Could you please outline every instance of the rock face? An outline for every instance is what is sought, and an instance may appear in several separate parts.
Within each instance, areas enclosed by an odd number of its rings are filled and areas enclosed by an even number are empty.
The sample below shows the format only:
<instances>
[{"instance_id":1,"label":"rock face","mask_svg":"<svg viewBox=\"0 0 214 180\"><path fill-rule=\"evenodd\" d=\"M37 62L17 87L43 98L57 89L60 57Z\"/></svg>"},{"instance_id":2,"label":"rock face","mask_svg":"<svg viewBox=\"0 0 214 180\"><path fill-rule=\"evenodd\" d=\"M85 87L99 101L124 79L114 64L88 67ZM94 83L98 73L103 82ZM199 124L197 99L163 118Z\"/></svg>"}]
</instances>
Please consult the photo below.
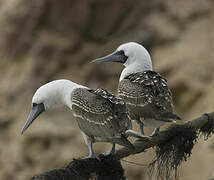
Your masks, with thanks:
<instances>
[{"instance_id":1,"label":"rock face","mask_svg":"<svg viewBox=\"0 0 214 180\"><path fill-rule=\"evenodd\" d=\"M44 113L30 128L24 136L20 136L20 131L27 117L31 104L31 98L36 89L43 84L51 80L65 78L93 88L100 87L116 92L120 72L122 68L121 65L115 64L102 65L88 64L93 59L104 55L110 52L123 42L136 41L148 48L152 56L154 68L167 78L174 96L176 112L185 120L199 115L204 112L213 111L214 107L213 98L214 78L213 74L214 68L214 15L213 8L214 2L210 0L201 1L191 0L168 0L164 1L154 0L115 1L111 0L60 0L1 0L0 5L0 58L0 68L1 72L0 81L1 85L0 92L0 128L1 132L0 141L0 179L9 180L26 180L34 174L54 168L63 166L75 157L86 156L87 148L71 112L63 108ZM214 178L212 150L213 138L209 142L201 143L195 147L195 152L181 172L182 179L192 179L196 180ZM128 179L146 179L145 169L124 163L126 167ZM137 161L142 163L151 159L153 155L144 153L137 156ZM108 149L106 144L97 144L95 148L98 153ZM134 161L135 157L130 157L127 159ZM200 172L200 175L192 172Z\"/></svg>"}]
</instances>

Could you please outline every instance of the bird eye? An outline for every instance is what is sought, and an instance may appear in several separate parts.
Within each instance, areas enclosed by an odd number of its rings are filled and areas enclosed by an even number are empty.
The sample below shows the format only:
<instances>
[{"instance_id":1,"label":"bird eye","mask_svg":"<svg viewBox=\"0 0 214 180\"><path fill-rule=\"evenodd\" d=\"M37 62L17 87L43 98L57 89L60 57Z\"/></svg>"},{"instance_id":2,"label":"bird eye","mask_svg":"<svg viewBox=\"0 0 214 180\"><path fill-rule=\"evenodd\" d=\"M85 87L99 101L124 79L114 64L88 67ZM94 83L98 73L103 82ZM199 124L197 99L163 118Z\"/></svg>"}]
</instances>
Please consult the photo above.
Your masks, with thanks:
<instances>
[{"instance_id":1,"label":"bird eye","mask_svg":"<svg viewBox=\"0 0 214 180\"><path fill-rule=\"evenodd\" d=\"M124 51L122 50L118 51L117 50L116 55L125 55Z\"/></svg>"},{"instance_id":2,"label":"bird eye","mask_svg":"<svg viewBox=\"0 0 214 180\"><path fill-rule=\"evenodd\" d=\"M32 107L34 107L38 105L36 103L32 103Z\"/></svg>"}]
</instances>

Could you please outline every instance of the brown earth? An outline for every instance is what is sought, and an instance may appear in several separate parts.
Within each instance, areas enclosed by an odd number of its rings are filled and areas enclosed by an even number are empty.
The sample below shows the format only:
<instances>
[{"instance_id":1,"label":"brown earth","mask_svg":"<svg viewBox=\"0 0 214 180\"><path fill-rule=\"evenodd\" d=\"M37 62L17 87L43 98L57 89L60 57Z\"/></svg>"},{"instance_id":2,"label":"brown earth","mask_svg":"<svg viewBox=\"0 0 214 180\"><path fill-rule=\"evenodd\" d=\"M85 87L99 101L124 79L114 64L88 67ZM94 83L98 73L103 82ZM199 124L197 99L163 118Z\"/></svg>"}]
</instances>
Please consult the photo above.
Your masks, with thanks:
<instances>
[{"instance_id":1,"label":"brown earth","mask_svg":"<svg viewBox=\"0 0 214 180\"><path fill-rule=\"evenodd\" d=\"M62 167L74 158L87 156L87 149L77 125L68 109L60 108L45 113L35 122L24 136L20 136L20 131L26 119L30 109L32 95L38 87L47 82L56 79L66 78L93 88L100 87L116 92L119 75L122 69L120 64L107 64L101 65L87 64L92 60L110 52L123 42L136 41L144 45L151 52L154 68L167 78L174 96L175 108L179 115L186 121L205 112L213 111L214 107L214 74L214 10L214 0L208 0L167 0L163 1L159 0L132 0L120 0L116 1L110 0L60 0L0 0L0 7L0 75L0 180L18 180L29 179L32 175L58 167ZM182 166L180 179L189 180L207 180L214 177L214 139L210 137L208 141L197 144L190 159ZM123 162L129 180L146 180L146 168ZM126 158L127 160L145 164L151 161L153 151ZM110 145L102 144L96 144L96 152L102 152L108 149Z\"/></svg>"}]
</instances>

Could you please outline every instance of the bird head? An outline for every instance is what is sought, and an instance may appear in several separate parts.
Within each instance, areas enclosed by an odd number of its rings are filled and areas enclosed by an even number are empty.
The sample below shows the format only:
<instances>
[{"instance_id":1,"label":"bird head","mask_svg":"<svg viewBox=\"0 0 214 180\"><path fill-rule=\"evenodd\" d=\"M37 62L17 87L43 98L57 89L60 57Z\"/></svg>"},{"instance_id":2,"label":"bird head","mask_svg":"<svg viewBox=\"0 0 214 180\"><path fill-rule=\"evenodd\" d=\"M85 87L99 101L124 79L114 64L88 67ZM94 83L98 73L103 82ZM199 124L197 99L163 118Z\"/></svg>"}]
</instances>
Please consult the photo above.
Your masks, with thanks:
<instances>
[{"instance_id":1,"label":"bird head","mask_svg":"<svg viewBox=\"0 0 214 180\"><path fill-rule=\"evenodd\" d=\"M127 67L133 65L142 67L142 66L146 67L144 68L150 70L152 69L152 65L151 58L147 50L141 45L135 42L131 42L120 45L116 50L116 51L106 56L96 59L93 61L91 62L118 62L122 63Z\"/></svg>"},{"instance_id":2,"label":"bird head","mask_svg":"<svg viewBox=\"0 0 214 180\"><path fill-rule=\"evenodd\" d=\"M58 104L61 103L68 105L69 101L70 98L65 95L69 95L72 89L72 86L69 86L70 84L73 85L71 81L65 80L55 80L57 81L53 81L46 84L37 89L37 90L33 96L32 101L32 105L30 113L26 122L22 130L22 135L25 131L39 115L43 112L52 108ZM67 104L66 101L67 100L68 103Z\"/></svg>"}]
</instances>

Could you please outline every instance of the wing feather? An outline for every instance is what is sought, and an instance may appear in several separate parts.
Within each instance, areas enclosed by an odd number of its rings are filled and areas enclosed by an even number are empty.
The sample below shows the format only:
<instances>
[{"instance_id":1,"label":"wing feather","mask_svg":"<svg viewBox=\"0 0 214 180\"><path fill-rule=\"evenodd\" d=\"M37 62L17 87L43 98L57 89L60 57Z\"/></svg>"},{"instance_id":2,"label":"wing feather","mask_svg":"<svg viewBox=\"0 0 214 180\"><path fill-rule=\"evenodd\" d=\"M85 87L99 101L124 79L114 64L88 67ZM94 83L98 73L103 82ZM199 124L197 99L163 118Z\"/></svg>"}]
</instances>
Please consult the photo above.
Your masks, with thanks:
<instances>
[{"instance_id":1,"label":"wing feather","mask_svg":"<svg viewBox=\"0 0 214 180\"><path fill-rule=\"evenodd\" d=\"M172 96L167 84L167 80L162 77L159 73L152 71L146 71L142 72L131 74L123 79L119 84L118 93L121 98L125 100L129 107L129 108L138 113L139 116L143 116L151 118L152 115L155 120L155 115L158 115L158 117L161 117L160 114L173 111ZM137 118L135 113L131 113L133 119Z\"/></svg>"},{"instance_id":2,"label":"wing feather","mask_svg":"<svg viewBox=\"0 0 214 180\"><path fill-rule=\"evenodd\" d=\"M123 100L104 90L100 89L94 90L89 90L80 88L73 91L72 96L72 108L80 129L85 132L88 136L101 137L115 137L119 135L129 128L130 124L130 120L127 115L127 112L125 104Z\"/></svg>"}]
</instances>

